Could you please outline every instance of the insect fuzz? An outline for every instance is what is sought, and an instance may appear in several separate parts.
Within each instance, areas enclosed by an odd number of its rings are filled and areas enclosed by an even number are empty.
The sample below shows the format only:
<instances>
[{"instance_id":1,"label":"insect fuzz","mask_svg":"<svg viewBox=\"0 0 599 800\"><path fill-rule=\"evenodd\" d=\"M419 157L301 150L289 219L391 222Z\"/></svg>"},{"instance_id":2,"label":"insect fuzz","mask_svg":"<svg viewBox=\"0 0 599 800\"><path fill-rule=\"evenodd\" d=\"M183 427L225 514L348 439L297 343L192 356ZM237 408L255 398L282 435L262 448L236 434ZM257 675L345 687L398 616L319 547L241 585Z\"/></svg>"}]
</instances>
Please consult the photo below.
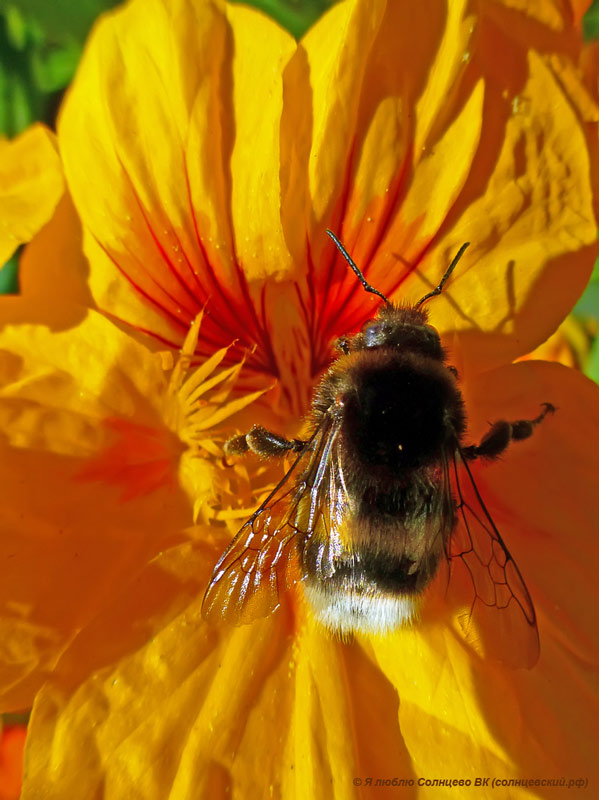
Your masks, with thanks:
<instances>
[{"instance_id":1,"label":"insect fuzz","mask_svg":"<svg viewBox=\"0 0 599 800\"><path fill-rule=\"evenodd\" d=\"M528 438L554 407L544 402L541 413L531 419L495 422L478 444L465 444L466 414L455 368L449 365L437 331L430 325L424 303L440 293L467 246L461 248L437 286L413 306L397 306L369 284L335 235L327 232L366 290L382 299L377 312L357 333L342 337L335 343L339 354L313 392L310 433L306 440L290 440L258 426L229 440L224 447L228 457L252 452L268 459L292 453L296 459L273 491L244 525L218 561L204 598L203 613L207 620L245 623L276 610L285 591L299 582L317 618L332 631L345 635L354 632L387 632L415 618L422 597L444 560L450 565L451 584L467 588L459 602L465 609L461 619L464 632L477 648L516 666L532 666L538 657L539 644L534 607L523 580L478 491L469 464L477 459L492 459L504 452L511 442Z\"/></svg>"},{"instance_id":2,"label":"insect fuzz","mask_svg":"<svg viewBox=\"0 0 599 800\"><path fill-rule=\"evenodd\" d=\"M437 333L427 324L426 311L386 305L349 344L349 352L340 356L322 380L315 393L312 410L315 427L331 412L336 416L337 434L328 501L331 508L330 524L317 527L301 549L306 595L322 622L341 633L394 628L415 616L420 596L435 575L455 520L454 506L444 492L444 454L464 433L465 419L462 398L454 375L445 365L445 356Z\"/></svg>"}]
</instances>

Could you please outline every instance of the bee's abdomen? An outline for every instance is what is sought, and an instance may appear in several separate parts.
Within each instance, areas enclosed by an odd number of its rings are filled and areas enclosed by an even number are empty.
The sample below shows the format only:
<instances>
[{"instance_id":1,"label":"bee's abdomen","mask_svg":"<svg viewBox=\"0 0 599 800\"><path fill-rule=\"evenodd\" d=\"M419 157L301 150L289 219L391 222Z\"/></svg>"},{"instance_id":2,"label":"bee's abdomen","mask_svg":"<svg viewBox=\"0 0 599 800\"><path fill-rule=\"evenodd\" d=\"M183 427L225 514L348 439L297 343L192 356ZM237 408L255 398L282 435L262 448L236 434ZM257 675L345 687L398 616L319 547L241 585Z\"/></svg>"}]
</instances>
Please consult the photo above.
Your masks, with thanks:
<instances>
[{"instance_id":1,"label":"bee's abdomen","mask_svg":"<svg viewBox=\"0 0 599 800\"><path fill-rule=\"evenodd\" d=\"M328 550L329 543L319 543L317 539L310 540L305 546L303 556L305 572L331 589L351 589L357 591L379 591L395 594L411 594L421 592L436 573L442 549L436 541L428 541L425 535L406 536L406 532L398 528L394 535L374 538L367 542L350 543L343 549L337 548L335 553L325 552L323 558L323 549Z\"/></svg>"},{"instance_id":2,"label":"bee's abdomen","mask_svg":"<svg viewBox=\"0 0 599 800\"><path fill-rule=\"evenodd\" d=\"M398 551L394 548L353 550L338 554L323 570L323 561L318 552L318 543L310 541L304 552L305 586L306 596L320 620L328 627L342 633L354 631L379 632L393 629L410 620L419 607L422 592L434 577L440 561L440 554L435 547L417 556Z\"/></svg>"}]
</instances>

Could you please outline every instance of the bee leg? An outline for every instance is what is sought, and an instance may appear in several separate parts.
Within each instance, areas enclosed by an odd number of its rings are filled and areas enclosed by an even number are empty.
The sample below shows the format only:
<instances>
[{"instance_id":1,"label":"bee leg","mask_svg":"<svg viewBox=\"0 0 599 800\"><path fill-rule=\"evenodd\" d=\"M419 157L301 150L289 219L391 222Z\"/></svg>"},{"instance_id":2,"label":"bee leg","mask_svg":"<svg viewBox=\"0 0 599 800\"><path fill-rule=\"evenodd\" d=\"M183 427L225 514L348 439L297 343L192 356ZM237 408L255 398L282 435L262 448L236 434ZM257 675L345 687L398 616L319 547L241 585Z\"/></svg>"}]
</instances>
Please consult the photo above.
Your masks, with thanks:
<instances>
[{"instance_id":1,"label":"bee leg","mask_svg":"<svg viewBox=\"0 0 599 800\"><path fill-rule=\"evenodd\" d=\"M334 345L335 349L346 355L351 352L350 337L346 336L342 336L335 341Z\"/></svg>"},{"instance_id":2,"label":"bee leg","mask_svg":"<svg viewBox=\"0 0 599 800\"><path fill-rule=\"evenodd\" d=\"M535 427L542 422L546 415L555 411L555 407L549 403L543 403L543 411L535 418L531 420L519 420L514 422L500 421L494 423L478 445L471 445L462 449L463 456L467 459L472 460L479 458L495 459L506 450L511 441L519 441L529 438L532 434Z\"/></svg>"},{"instance_id":3,"label":"bee leg","mask_svg":"<svg viewBox=\"0 0 599 800\"><path fill-rule=\"evenodd\" d=\"M236 455L242 455L250 451L262 457L271 457L282 456L289 452L299 452L305 447L305 442L297 439L289 440L255 424L247 434L233 437L225 443L224 449L227 456Z\"/></svg>"}]
</instances>

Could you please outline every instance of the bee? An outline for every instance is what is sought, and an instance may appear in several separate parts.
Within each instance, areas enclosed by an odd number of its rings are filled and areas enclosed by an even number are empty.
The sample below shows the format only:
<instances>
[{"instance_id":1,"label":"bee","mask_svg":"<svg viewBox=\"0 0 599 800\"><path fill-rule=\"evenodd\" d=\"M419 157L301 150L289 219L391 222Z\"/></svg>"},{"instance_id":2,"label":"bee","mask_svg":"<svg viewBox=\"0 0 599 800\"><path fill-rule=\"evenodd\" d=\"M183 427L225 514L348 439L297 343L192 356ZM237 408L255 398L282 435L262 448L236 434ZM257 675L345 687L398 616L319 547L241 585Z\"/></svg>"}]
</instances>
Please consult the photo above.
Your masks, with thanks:
<instances>
[{"instance_id":1,"label":"bee","mask_svg":"<svg viewBox=\"0 0 599 800\"><path fill-rule=\"evenodd\" d=\"M513 442L527 439L555 406L545 402L535 418L494 422L478 444L465 444L466 412L456 369L449 364L437 330L429 323L425 303L440 294L469 243L462 246L437 286L414 305L396 305L370 285L333 232L326 231L367 292L377 295L382 302L375 316L364 323L360 332L341 337L335 344L338 355L317 385L312 398L309 435L304 439L287 439L256 424L247 434L233 437L224 445L227 456L252 452L267 458L291 455L294 460L279 484L247 521L216 564L202 604L205 619L246 623L275 611L284 592L301 581L306 598L317 618L332 632L346 637L354 633L384 634L416 620L423 596L444 563L449 567L448 586L460 583L467 599L460 620L464 632L479 650L514 666L533 666L539 656L539 641L534 606L523 579L477 489L470 466L477 459L494 460Z\"/></svg>"}]
</instances>

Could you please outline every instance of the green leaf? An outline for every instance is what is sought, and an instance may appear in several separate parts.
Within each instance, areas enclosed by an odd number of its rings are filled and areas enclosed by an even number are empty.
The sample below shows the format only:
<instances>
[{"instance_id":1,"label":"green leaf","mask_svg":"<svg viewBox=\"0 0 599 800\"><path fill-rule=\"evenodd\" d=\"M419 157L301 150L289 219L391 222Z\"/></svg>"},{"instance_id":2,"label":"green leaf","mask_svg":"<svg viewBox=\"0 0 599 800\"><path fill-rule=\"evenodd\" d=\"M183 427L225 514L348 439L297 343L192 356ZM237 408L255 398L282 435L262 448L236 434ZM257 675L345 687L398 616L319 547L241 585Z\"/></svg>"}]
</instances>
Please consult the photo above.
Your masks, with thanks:
<instances>
[{"instance_id":1,"label":"green leaf","mask_svg":"<svg viewBox=\"0 0 599 800\"><path fill-rule=\"evenodd\" d=\"M573 310L574 315L581 317L590 317L599 319L599 258L597 258L588 284Z\"/></svg>"},{"instance_id":2,"label":"green leaf","mask_svg":"<svg viewBox=\"0 0 599 800\"><path fill-rule=\"evenodd\" d=\"M18 294L19 290L18 275L18 265L21 249L20 247L15 254L11 258L0 270L0 294Z\"/></svg>"},{"instance_id":3,"label":"green leaf","mask_svg":"<svg viewBox=\"0 0 599 800\"><path fill-rule=\"evenodd\" d=\"M599 38L599 0L594 0L594 1L583 17L582 24L583 36L586 41Z\"/></svg>"},{"instance_id":4,"label":"green leaf","mask_svg":"<svg viewBox=\"0 0 599 800\"><path fill-rule=\"evenodd\" d=\"M81 54L81 47L76 41L59 46L45 45L33 51L31 59L32 74L36 85L39 90L45 93L57 91L67 86L74 74Z\"/></svg>"},{"instance_id":5,"label":"green leaf","mask_svg":"<svg viewBox=\"0 0 599 800\"><path fill-rule=\"evenodd\" d=\"M588 285L572 312L578 316L591 317L599 317L599 282L595 281L591 281Z\"/></svg>"},{"instance_id":6,"label":"green leaf","mask_svg":"<svg viewBox=\"0 0 599 800\"><path fill-rule=\"evenodd\" d=\"M28 39L28 33L27 24L21 12L13 6L9 6L6 10L5 15L7 36L10 43L15 50L24 50Z\"/></svg>"},{"instance_id":7,"label":"green leaf","mask_svg":"<svg viewBox=\"0 0 599 800\"><path fill-rule=\"evenodd\" d=\"M12 13L12 24L8 18L0 17L0 133L11 137L17 135L35 120L42 118L46 107L44 98L35 85L31 75L30 55L36 36L28 24L18 29L18 15ZM18 48L12 43L16 37Z\"/></svg>"},{"instance_id":8,"label":"green leaf","mask_svg":"<svg viewBox=\"0 0 599 800\"><path fill-rule=\"evenodd\" d=\"M117 0L47 0L0 0L0 13L6 13L9 8L16 9L28 22L35 21L43 33L45 39L57 43L68 41L73 39L82 43L94 21L100 13L118 4Z\"/></svg>"},{"instance_id":9,"label":"green leaf","mask_svg":"<svg viewBox=\"0 0 599 800\"><path fill-rule=\"evenodd\" d=\"M35 95L26 79L22 76L17 74L9 75L4 74L1 82L3 89L0 104L1 108L0 115L0 130L10 136L15 136L26 128L38 117L39 109L39 99ZM3 72L1 65L0 72Z\"/></svg>"},{"instance_id":10,"label":"green leaf","mask_svg":"<svg viewBox=\"0 0 599 800\"><path fill-rule=\"evenodd\" d=\"M272 18L289 31L298 40L336 0L234 0L234 2L243 2L260 10Z\"/></svg>"},{"instance_id":11,"label":"green leaf","mask_svg":"<svg viewBox=\"0 0 599 800\"><path fill-rule=\"evenodd\" d=\"M596 337L591 347L584 370L584 373L592 380L599 383L599 338Z\"/></svg>"}]
</instances>

